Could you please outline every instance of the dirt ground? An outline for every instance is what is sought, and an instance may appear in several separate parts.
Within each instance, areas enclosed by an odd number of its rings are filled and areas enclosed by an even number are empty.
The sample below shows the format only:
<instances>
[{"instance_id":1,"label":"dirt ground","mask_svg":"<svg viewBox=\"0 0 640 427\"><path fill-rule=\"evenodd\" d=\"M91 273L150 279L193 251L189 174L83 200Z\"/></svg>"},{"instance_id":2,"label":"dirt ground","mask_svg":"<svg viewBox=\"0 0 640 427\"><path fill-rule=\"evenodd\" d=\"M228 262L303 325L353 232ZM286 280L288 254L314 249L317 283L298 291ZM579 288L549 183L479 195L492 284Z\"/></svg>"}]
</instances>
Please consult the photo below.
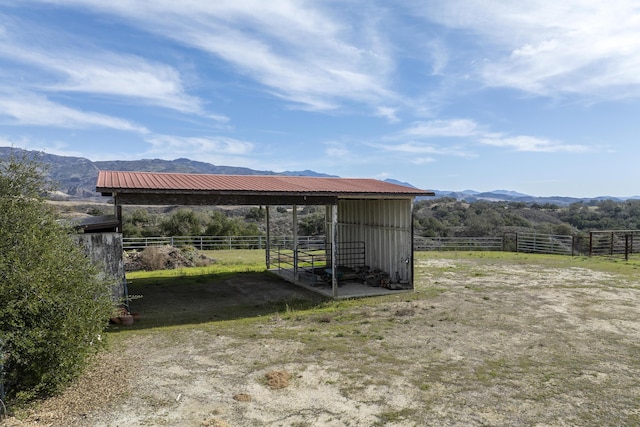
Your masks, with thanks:
<instances>
[{"instance_id":1,"label":"dirt ground","mask_svg":"<svg viewBox=\"0 0 640 427\"><path fill-rule=\"evenodd\" d=\"M204 323L121 332L110 352L103 355L95 368L65 394L42 404L31 413L4 421L8 426L391 426L541 426L640 425L640 278L598 272L587 268L556 268L530 263L509 263L463 258L419 257L416 262L417 292L398 296L322 304L313 313L288 309L247 319L238 317ZM265 303L251 296L257 287L267 286L269 298L298 300L310 295L276 279L266 283L252 283L240 274L243 283L228 282L226 287L237 286L244 305ZM208 298L217 299L213 288Z\"/></svg>"}]
</instances>

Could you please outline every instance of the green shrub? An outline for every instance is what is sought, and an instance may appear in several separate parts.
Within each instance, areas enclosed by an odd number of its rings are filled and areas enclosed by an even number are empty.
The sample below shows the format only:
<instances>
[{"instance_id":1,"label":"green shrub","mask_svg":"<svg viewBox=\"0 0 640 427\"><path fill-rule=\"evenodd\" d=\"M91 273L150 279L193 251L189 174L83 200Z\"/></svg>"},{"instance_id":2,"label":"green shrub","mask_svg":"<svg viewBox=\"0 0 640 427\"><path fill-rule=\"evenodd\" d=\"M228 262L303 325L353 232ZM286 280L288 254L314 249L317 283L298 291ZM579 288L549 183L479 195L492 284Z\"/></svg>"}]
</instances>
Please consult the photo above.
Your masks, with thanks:
<instances>
[{"instance_id":1,"label":"green shrub","mask_svg":"<svg viewBox=\"0 0 640 427\"><path fill-rule=\"evenodd\" d=\"M41 195L48 189L42 169L34 160L25 157L18 159L12 158L0 162L0 340L3 344L4 362L4 388L8 398L23 401L46 396L57 392L79 374L91 355L100 346L101 336L112 309L110 284L99 278L97 270L70 236L67 228L59 222Z\"/></svg>"}]
</instances>

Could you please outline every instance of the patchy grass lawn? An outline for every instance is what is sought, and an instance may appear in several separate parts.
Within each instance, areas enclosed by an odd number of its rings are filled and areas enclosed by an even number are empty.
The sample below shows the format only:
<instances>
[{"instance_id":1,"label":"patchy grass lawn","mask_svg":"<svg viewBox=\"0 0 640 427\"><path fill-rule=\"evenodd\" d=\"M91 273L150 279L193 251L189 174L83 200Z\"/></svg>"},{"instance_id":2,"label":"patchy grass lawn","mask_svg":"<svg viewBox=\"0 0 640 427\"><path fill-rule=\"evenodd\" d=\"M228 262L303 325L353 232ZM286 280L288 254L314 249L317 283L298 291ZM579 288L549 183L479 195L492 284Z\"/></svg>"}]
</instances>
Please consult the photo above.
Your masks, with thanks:
<instances>
[{"instance_id":1,"label":"patchy grass lawn","mask_svg":"<svg viewBox=\"0 0 640 427\"><path fill-rule=\"evenodd\" d=\"M417 253L416 258L416 293L333 302L288 284L264 271L262 251L222 251L210 254L220 262L203 270L139 273L130 277L131 292L144 295L132 303L144 316L134 328L114 327L109 335L112 352L104 354L98 365L67 393L8 420L9 425L44 425L111 426L122 425L218 426L273 425L292 426L537 425L640 425L640 262L603 259L485 252L469 253ZM109 401L88 398L115 378L125 397L109 394ZM83 395L87 401L79 409L69 403ZM271 378L287 378L274 388Z\"/></svg>"}]
</instances>

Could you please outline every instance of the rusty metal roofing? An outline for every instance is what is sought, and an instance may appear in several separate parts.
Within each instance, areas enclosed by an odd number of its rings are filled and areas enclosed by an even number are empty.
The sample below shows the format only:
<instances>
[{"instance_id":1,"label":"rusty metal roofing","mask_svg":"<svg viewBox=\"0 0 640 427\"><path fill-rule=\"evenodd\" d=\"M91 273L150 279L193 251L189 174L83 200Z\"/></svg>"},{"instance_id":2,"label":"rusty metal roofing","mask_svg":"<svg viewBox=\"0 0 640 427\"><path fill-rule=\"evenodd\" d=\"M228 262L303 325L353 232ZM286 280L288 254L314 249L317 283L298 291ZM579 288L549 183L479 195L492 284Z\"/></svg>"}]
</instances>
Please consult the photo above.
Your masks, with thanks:
<instances>
[{"instance_id":1,"label":"rusty metal roofing","mask_svg":"<svg viewBox=\"0 0 640 427\"><path fill-rule=\"evenodd\" d=\"M116 171L99 171L96 188L98 192L109 193L165 192L219 192L304 194L317 195L322 194L347 195L381 195L434 196L432 192L373 179L351 178L307 177L272 175L226 175Z\"/></svg>"}]
</instances>

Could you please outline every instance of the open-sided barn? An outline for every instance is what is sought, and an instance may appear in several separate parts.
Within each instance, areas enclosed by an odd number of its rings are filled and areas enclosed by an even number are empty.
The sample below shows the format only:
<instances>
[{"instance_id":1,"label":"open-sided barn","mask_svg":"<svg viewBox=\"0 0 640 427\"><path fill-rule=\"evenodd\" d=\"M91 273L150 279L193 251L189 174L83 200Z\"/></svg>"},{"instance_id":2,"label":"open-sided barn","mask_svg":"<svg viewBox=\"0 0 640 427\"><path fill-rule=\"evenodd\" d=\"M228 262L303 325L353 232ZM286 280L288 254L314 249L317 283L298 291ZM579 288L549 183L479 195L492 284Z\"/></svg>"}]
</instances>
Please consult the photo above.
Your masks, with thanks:
<instances>
[{"instance_id":1,"label":"open-sided barn","mask_svg":"<svg viewBox=\"0 0 640 427\"><path fill-rule=\"evenodd\" d=\"M269 243L269 206L293 205L293 242L297 242L297 205L325 205L327 238L322 244L311 247L295 244L290 248L275 247L268 243L266 258L267 267L293 282L336 298L369 295L383 292L413 289L412 211L414 199L419 196L434 196L432 192L372 179L244 175L222 175L110 171L100 171L96 188L103 196L113 196L119 220L122 205L247 205L267 207L267 239Z\"/></svg>"}]
</instances>

